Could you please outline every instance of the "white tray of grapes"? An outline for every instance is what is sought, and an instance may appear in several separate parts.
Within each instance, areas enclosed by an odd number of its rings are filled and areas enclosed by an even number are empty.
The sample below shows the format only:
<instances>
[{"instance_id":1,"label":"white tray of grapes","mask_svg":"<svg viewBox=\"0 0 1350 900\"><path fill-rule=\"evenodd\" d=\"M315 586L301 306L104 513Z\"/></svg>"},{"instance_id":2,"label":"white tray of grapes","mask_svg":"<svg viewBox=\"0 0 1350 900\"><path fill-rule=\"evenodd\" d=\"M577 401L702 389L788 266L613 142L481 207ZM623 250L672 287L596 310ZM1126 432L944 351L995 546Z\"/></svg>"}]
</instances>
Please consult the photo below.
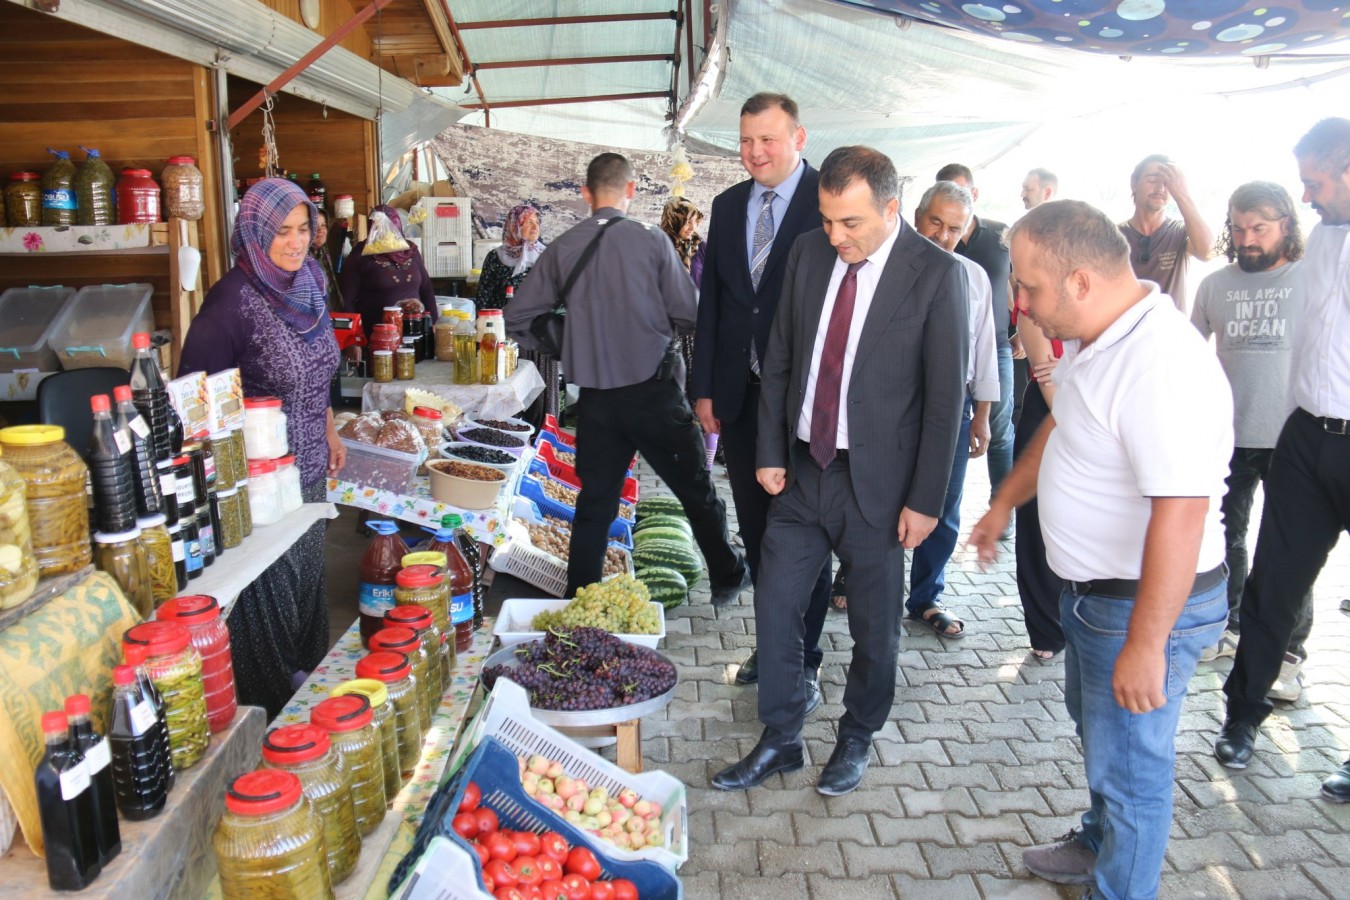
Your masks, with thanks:
<instances>
[{"instance_id":1,"label":"white tray of grapes","mask_svg":"<svg viewBox=\"0 0 1350 900\"><path fill-rule=\"evenodd\" d=\"M654 649L666 634L664 609L660 603L652 601L645 585L629 572L581 588L573 599L509 599L505 601L494 627L494 634L505 647L541 638L550 630L565 627L594 627L609 632L622 640Z\"/></svg>"},{"instance_id":2,"label":"white tray of grapes","mask_svg":"<svg viewBox=\"0 0 1350 900\"><path fill-rule=\"evenodd\" d=\"M571 601L560 599L524 599L515 598L505 600L495 623L493 632L503 647L512 647L523 642L543 638L549 628L563 625L558 614L562 613ZM651 633L610 632L621 640L654 649L666 635L663 607L658 602L646 601L643 621L657 630ZM536 625L536 617L542 613L550 614ZM610 630L601 622L596 622L598 626Z\"/></svg>"}]
</instances>

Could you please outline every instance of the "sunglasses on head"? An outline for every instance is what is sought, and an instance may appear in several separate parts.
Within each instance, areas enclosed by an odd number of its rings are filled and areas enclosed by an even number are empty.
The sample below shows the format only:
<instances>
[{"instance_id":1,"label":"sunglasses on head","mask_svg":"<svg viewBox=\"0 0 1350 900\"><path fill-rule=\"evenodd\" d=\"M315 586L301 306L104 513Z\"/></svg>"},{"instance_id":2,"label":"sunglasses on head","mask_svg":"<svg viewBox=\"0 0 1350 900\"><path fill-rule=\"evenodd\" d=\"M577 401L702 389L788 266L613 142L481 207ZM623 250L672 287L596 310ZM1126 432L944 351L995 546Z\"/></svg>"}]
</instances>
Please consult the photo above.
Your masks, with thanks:
<instances>
[{"instance_id":1,"label":"sunglasses on head","mask_svg":"<svg viewBox=\"0 0 1350 900\"><path fill-rule=\"evenodd\" d=\"M1152 235L1141 236L1139 243L1140 249L1140 262L1146 264L1150 261L1151 255L1151 251Z\"/></svg>"}]
</instances>

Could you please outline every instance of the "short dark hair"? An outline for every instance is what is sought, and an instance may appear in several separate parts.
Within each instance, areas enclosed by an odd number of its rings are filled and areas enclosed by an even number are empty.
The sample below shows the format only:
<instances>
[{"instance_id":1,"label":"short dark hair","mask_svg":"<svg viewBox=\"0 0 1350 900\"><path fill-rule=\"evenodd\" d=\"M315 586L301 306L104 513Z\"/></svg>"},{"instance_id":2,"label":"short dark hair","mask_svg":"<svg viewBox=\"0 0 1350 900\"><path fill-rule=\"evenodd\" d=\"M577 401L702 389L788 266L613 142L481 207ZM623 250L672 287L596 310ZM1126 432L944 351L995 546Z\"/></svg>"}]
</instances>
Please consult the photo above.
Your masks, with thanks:
<instances>
[{"instance_id":1,"label":"short dark hair","mask_svg":"<svg viewBox=\"0 0 1350 900\"><path fill-rule=\"evenodd\" d=\"M785 112L792 121L795 126L799 124L799 109L797 103L786 94L770 92L759 92L747 99L742 106L740 112L741 116L759 114L776 107Z\"/></svg>"},{"instance_id":2,"label":"short dark hair","mask_svg":"<svg viewBox=\"0 0 1350 900\"><path fill-rule=\"evenodd\" d=\"M586 177L586 186L592 194L603 192L622 192L630 181L635 180L635 171L630 161L621 154L607 152L596 156L588 165Z\"/></svg>"},{"instance_id":3,"label":"short dark hair","mask_svg":"<svg viewBox=\"0 0 1350 900\"><path fill-rule=\"evenodd\" d=\"M955 181L959 178L965 180L970 186L974 186L975 182L972 170L968 167L959 163L949 163L938 170L934 180L939 182L944 181Z\"/></svg>"},{"instance_id":4,"label":"short dark hair","mask_svg":"<svg viewBox=\"0 0 1350 900\"><path fill-rule=\"evenodd\" d=\"M1060 200L1045 203L1029 211L1009 228L1005 242L1010 246L1017 235L1023 235L1035 244L1047 268L1060 279L1079 269L1091 269L1112 278L1130 272L1129 245L1119 228L1108 215L1087 203L1075 200Z\"/></svg>"},{"instance_id":5,"label":"short dark hair","mask_svg":"<svg viewBox=\"0 0 1350 900\"><path fill-rule=\"evenodd\" d=\"M1054 189L1058 189L1058 177L1048 169L1039 167L1029 170L1028 175L1036 177L1042 186L1048 186Z\"/></svg>"},{"instance_id":6,"label":"short dark hair","mask_svg":"<svg viewBox=\"0 0 1350 900\"><path fill-rule=\"evenodd\" d=\"M1304 251L1303 239L1299 226L1295 204L1286 190L1274 182L1256 181L1244 184L1234 191L1229 201L1225 223L1216 246L1217 252L1224 254L1231 263L1237 259L1237 250L1232 238L1232 212L1261 212L1272 220L1287 220L1287 235L1281 248L1281 255L1290 262L1302 259Z\"/></svg>"},{"instance_id":7,"label":"short dark hair","mask_svg":"<svg viewBox=\"0 0 1350 900\"><path fill-rule=\"evenodd\" d=\"M1340 118L1325 118L1317 123L1299 140L1294 149L1295 158L1309 160L1321 171L1335 176L1350 167L1350 119Z\"/></svg>"},{"instance_id":8,"label":"short dark hair","mask_svg":"<svg viewBox=\"0 0 1350 900\"><path fill-rule=\"evenodd\" d=\"M832 195L840 195L856 179L861 179L869 185L876 208L881 211L890 199L898 199L899 183L897 171L891 159L880 151L865 146L858 145L838 148L826 157L819 170L819 188Z\"/></svg>"},{"instance_id":9,"label":"short dark hair","mask_svg":"<svg viewBox=\"0 0 1350 900\"><path fill-rule=\"evenodd\" d=\"M1132 172L1130 182L1132 186L1138 182L1143 175L1144 171L1151 165L1156 164L1170 164L1172 161L1170 157L1164 154L1150 154L1138 163L1134 168Z\"/></svg>"}]
</instances>

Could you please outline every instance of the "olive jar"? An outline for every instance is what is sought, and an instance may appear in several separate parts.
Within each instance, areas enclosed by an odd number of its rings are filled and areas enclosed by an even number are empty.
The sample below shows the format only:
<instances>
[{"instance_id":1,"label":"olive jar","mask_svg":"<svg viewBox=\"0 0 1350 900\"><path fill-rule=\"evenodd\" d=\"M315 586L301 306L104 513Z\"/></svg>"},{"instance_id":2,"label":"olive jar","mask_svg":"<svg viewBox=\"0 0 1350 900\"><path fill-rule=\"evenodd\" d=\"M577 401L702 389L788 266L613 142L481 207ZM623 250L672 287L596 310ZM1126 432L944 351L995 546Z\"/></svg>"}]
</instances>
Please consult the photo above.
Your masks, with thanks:
<instances>
[{"instance_id":1,"label":"olive jar","mask_svg":"<svg viewBox=\"0 0 1350 900\"><path fill-rule=\"evenodd\" d=\"M378 680L357 678L343 683L330 691L330 697L357 695L367 698L371 706L383 770L383 781L386 801L393 802L401 787L398 737L395 725L395 714L384 683Z\"/></svg>"},{"instance_id":2,"label":"olive jar","mask_svg":"<svg viewBox=\"0 0 1350 900\"><path fill-rule=\"evenodd\" d=\"M0 429L0 444L3 448L5 460L25 481L26 504L33 551L42 578L78 572L93 561L89 538L89 519L85 488L88 471L86 464L64 440L64 428L50 425L23 425Z\"/></svg>"},{"instance_id":3,"label":"olive jar","mask_svg":"<svg viewBox=\"0 0 1350 900\"><path fill-rule=\"evenodd\" d=\"M386 650L400 653L407 656L412 666L413 675L417 688L420 730L424 734L430 730L432 717L440 702L439 675L432 667L438 664L438 657L434 657L417 633L411 629L400 627L386 627L373 634L368 643L370 651Z\"/></svg>"},{"instance_id":4,"label":"olive jar","mask_svg":"<svg viewBox=\"0 0 1350 900\"><path fill-rule=\"evenodd\" d=\"M421 756L421 741L418 694L410 660L403 654L391 651L379 651L369 654L357 663L355 674L361 679L373 679L383 683L394 711L395 732L399 754L400 774L402 778L410 778Z\"/></svg>"}]
</instances>

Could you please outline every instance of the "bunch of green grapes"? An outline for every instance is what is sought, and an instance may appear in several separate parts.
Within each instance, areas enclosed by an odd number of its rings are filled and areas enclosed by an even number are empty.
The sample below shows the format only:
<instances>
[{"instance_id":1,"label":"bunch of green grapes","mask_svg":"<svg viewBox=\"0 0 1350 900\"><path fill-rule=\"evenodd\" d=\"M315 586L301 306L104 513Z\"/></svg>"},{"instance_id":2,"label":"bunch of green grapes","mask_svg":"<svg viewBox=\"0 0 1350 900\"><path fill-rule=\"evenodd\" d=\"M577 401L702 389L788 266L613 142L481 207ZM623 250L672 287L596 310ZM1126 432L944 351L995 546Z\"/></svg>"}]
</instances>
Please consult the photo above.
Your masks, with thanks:
<instances>
[{"instance_id":1,"label":"bunch of green grapes","mask_svg":"<svg viewBox=\"0 0 1350 900\"><path fill-rule=\"evenodd\" d=\"M538 613L533 619L532 630L546 631L558 628L592 627L619 634L654 634L660 631L660 615L650 606L650 595L646 587L631 574L625 574L583 587L566 607L559 611Z\"/></svg>"}]
</instances>

